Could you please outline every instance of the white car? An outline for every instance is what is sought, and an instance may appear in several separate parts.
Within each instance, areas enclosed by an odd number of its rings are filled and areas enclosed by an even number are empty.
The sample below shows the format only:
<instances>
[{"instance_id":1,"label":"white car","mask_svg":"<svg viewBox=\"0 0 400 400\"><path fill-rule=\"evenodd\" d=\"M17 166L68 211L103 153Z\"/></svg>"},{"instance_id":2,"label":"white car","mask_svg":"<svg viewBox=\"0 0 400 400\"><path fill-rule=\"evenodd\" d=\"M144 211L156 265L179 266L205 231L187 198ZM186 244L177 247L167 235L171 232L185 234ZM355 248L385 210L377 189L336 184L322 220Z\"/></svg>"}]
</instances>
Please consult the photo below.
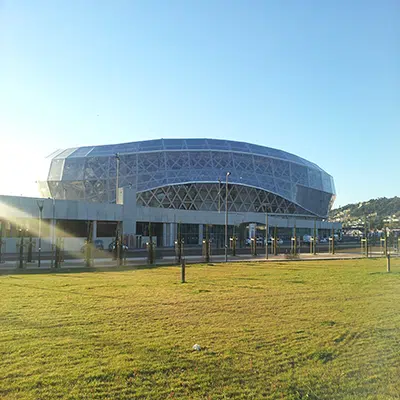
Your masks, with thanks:
<instances>
[{"instance_id":1,"label":"white car","mask_svg":"<svg viewBox=\"0 0 400 400\"><path fill-rule=\"evenodd\" d=\"M111 242L108 248L109 252L111 252L115 251L115 241L114 241L112 242ZM127 245L123 244L122 248L124 252L125 251L128 251L129 249Z\"/></svg>"},{"instance_id":2,"label":"white car","mask_svg":"<svg viewBox=\"0 0 400 400\"><path fill-rule=\"evenodd\" d=\"M283 240L279 238L277 238L277 243L278 245L282 245L283 244ZM271 245L272 245L273 241L273 238L269 238L268 240L268 244Z\"/></svg>"},{"instance_id":3,"label":"white car","mask_svg":"<svg viewBox=\"0 0 400 400\"><path fill-rule=\"evenodd\" d=\"M260 237L257 237L256 239L256 243L258 246L262 246L265 242L264 238ZM246 240L246 245L249 246L251 245L251 240L252 239L248 238Z\"/></svg>"}]
</instances>

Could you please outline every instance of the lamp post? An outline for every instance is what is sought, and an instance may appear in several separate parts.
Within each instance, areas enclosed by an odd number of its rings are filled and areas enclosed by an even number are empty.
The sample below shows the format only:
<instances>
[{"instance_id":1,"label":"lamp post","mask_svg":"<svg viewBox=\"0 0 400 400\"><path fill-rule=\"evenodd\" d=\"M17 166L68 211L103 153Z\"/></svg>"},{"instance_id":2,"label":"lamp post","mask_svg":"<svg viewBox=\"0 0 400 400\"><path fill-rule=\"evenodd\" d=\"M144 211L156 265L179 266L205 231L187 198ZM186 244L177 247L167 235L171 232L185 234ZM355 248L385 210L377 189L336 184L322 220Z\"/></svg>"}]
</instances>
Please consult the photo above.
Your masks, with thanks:
<instances>
[{"instance_id":1,"label":"lamp post","mask_svg":"<svg viewBox=\"0 0 400 400\"><path fill-rule=\"evenodd\" d=\"M265 259L268 259L268 237L269 237L268 233L269 229L268 222L268 212L266 212L266 225L265 242Z\"/></svg>"},{"instance_id":2,"label":"lamp post","mask_svg":"<svg viewBox=\"0 0 400 400\"><path fill-rule=\"evenodd\" d=\"M2 260L2 251L3 239L2 241L3 235L3 228L4 222L0 220L0 263L4 262Z\"/></svg>"},{"instance_id":3,"label":"lamp post","mask_svg":"<svg viewBox=\"0 0 400 400\"><path fill-rule=\"evenodd\" d=\"M218 182L218 213L220 213L221 207L221 180L219 177Z\"/></svg>"},{"instance_id":4,"label":"lamp post","mask_svg":"<svg viewBox=\"0 0 400 400\"><path fill-rule=\"evenodd\" d=\"M117 230L116 239L116 253L117 263L120 263L120 253L121 245L120 240L122 240L121 226L121 222L117 220L117 227L116 232ZM115 191L116 189L115 198L115 204L118 204L119 190L119 177L120 161L120 157L119 153L115 153L116 165L116 186Z\"/></svg>"},{"instance_id":5,"label":"lamp post","mask_svg":"<svg viewBox=\"0 0 400 400\"><path fill-rule=\"evenodd\" d=\"M228 196L229 192L228 185L228 177L229 177L231 173L227 171L226 176L226 189L225 208L225 262L229 261L228 260Z\"/></svg>"},{"instance_id":6,"label":"lamp post","mask_svg":"<svg viewBox=\"0 0 400 400\"><path fill-rule=\"evenodd\" d=\"M119 180L119 176L120 162L120 158L119 153L117 153L115 154L116 162L116 200L116 205L118 202L118 198Z\"/></svg>"},{"instance_id":7,"label":"lamp post","mask_svg":"<svg viewBox=\"0 0 400 400\"><path fill-rule=\"evenodd\" d=\"M55 198L53 196L52 201L52 251L51 264L51 268L53 268L55 259L55 243L56 225L56 220L55 216L56 210L55 202Z\"/></svg>"},{"instance_id":8,"label":"lamp post","mask_svg":"<svg viewBox=\"0 0 400 400\"><path fill-rule=\"evenodd\" d=\"M317 253L317 232L316 223L316 219L314 219L314 232L313 237L314 235L313 250L313 254L316 255Z\"/></svg>"},{"instance_id":9,"label":"lamp post","mask_svg":"<svg viewBox=\"0 0 400 400\"><path fill-rule=\"evenodd\" d=\"M41 233L42 227L42 214L43 210L44 202L43 200L38 200L37 203L39 210L39 216L38 239L38 268L40 268L41 264L41 237L42 231Z\"/></svg>"}]
</instances>

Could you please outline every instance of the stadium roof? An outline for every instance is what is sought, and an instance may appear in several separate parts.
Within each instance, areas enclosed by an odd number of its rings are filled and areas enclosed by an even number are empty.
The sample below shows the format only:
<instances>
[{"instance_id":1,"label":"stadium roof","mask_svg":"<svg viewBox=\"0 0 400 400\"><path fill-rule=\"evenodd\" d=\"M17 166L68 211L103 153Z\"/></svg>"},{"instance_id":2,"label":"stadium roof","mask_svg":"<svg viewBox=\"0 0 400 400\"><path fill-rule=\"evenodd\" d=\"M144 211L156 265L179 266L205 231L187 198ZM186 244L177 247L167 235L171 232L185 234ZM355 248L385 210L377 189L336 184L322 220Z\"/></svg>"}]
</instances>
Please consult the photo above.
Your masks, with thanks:
<instances>
[{"instance_id":1,"label":"stadium roof","mask_svg":"<svg viewBox=\"0 0 400 400\"><path fill-rule=\"evenodd\" d=\"M316 169L323 171L319 166L307 160L295 155L281 150L249 143L229 140L211 139L202 138L202 139L192 138L194 139L161 139L141 141L118 144L94 146L88 146L65 149L51 154L49 157L53 159L79 158L82 157L107 157L117 153L122 154L163 151L178 151L182 150L189 151L202 151L206 150L219 151L226 151L259 155L290 161Z\"/></svg>"}]
</instances>

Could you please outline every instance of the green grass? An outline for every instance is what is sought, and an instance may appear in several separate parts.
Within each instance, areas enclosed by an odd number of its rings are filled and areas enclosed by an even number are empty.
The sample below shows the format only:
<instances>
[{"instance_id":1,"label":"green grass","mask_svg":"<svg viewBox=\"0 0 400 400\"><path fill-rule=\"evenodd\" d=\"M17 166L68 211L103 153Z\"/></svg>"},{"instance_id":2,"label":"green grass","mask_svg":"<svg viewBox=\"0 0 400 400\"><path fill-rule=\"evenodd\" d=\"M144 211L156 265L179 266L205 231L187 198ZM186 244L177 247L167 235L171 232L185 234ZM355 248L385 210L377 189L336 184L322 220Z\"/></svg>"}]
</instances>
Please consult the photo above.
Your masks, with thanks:
<instances>
[{"instance_id":1,"label":"green grass","mask_svg":"<svg viewBox=\"0 0 400 400\"><path fill-rule=\"evenodd\" d=\"M385 273L385 260L366 260L199 265L187 267L188 284L179 283L180 269L176 267L99 272L23 274L0 276L0 399L165 399L170 398L193 399L400 399L400 259L392 259L392 274ZM191 350L196 342L204 348L199 353Z\"/></svg>"}]
</instances>

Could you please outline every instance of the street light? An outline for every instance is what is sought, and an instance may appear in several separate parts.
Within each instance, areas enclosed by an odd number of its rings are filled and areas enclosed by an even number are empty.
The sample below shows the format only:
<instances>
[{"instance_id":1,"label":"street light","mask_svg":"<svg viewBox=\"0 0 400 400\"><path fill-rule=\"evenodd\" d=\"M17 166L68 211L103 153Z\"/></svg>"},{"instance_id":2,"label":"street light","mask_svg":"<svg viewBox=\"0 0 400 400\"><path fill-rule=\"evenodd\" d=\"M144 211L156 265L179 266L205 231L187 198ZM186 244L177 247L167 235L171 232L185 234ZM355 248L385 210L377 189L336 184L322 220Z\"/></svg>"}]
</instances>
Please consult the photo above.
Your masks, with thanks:
<instances>
[{"instance_id":1,"label":"street light","mask_svg":"<svg viewBox=\"0 0 400 400\"><path fill-rule=\"evenodd\" d=\"M39 210L39 218L38 237L39 235L38 242L38 268L40 268L41 264L41 240L42 218L42 214L44 203L44 201L42 200L38 200L37 203Z\"/></svg>"},{"instance_id":2,"label":"street light","mask_svg":"<svg viewBox=\"0 0 400 400\"><path fill-rule=\"evenodd\" d=\"M56 242L55 238L56 230L56 220L55 216L56 212L55 199L53 195L52 200L52 254L51 263L51 267L52 269L55 261L55 250Z\"/></svg>"},{"instance_id":3,"label":"street light","mask_svg":"<svg viewBox=\"0 0 400 400\"><path fill-rule=\"evenodd\" d=\"M267 206L266 208L266 224L265 241L265 259L268 259L268 240L269 234L268 235L269 228L268 219L268 215Z\"/></svg>"},{"instance_id":4,"label":"street light","mask_svg":"<svg viewBox=\"0 0 400 400\"><path fill-rule=\"evenodd\" d=\"M226 190L225 207L226 211L225 216L225 262L229 261L228 260L228 195L229 191L228 186L228 177L229 177L231 173L227 171L226 176Z\"/></svg>"},{"instance_id":5,"label":"street light","mask_svg":"<svg viewBox=\"0 0 400 400\"><path fill-rule=\"evenodd\" d=\"M218 213L220 213L221 205L221 180L219 177L218 182Z\"/></svg>"},{"instance_id":6,"label":"street light","mask_svg":"<svg viewBox=\"0 0 400 400\"><path fill-rule=\"evenodd\" d=\"M118 198L119 180L119 174L120 162L120 158L119 153L117 153L115 154L116 162L116 205L118 202Z\"/></svg>"},{"instance_id":7,"label":"street light","mask_svg":"<svg viewBox=\"0 0 400 400\"><path fill-rule=\"evenodd\" d=\"M119 177L120 161L120 157L119 153L115 153L116 165L116 186L115 201L118 205ZM119 254L120 246L120 240L122 240L121 228L121 224L120 221L117 221L116 236L116 252L118 263L120 259L120 252Z\"/></svg>"}]
</instances>

